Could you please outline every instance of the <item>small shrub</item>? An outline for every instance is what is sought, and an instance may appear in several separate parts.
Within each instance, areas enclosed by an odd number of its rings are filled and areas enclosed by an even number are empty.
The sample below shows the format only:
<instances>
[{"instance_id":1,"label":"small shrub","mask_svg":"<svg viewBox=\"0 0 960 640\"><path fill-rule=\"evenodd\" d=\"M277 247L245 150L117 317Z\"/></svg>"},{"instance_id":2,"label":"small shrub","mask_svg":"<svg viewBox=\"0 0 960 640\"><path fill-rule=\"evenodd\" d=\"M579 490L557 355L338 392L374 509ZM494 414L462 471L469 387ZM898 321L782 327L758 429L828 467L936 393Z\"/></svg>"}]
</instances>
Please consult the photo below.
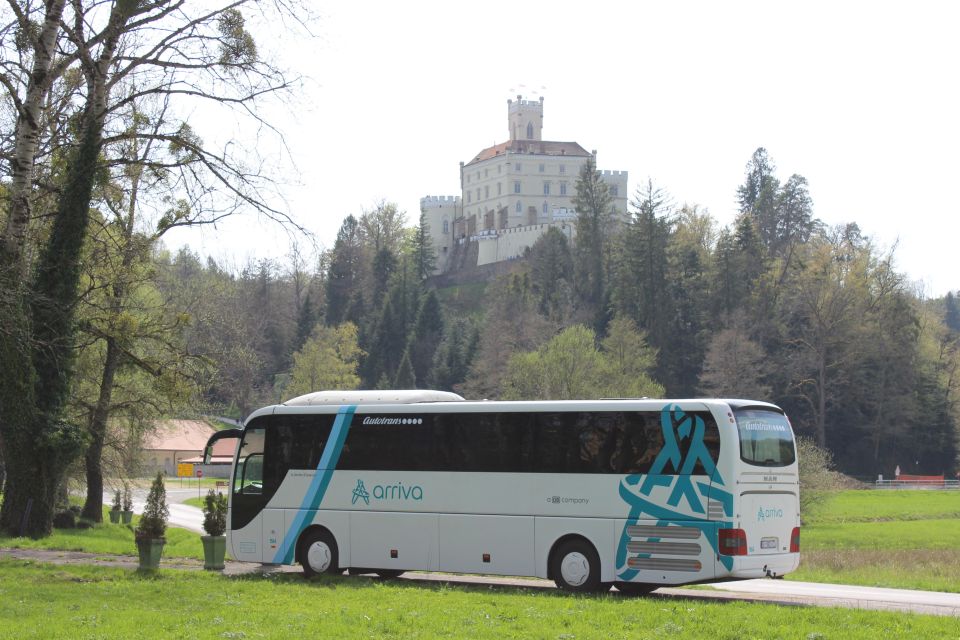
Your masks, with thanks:
<instances>
[{"instance_id":1,"label":"small shrub","mask_svg":"<svg viewBox=\"0 0 960 640\"><path fill-rule=\"evenodd\" d=\"M227 501L226 496L210 489L206 495L203 510L204 516L203 527L208 536L220 536L224 535L226 527L226 521Z\"/></svg>"},{"instance_id":2,"label":"small shrub","mask_svg":"<svg viewBox=\"0 0 960 640\"><path fill-rule=\"evenodd\" d=\"M158 472L149 491L143 513L137 526L135 534L137 539L163 539L169 516L169 510L166 503L166 497L162 474Z\"/></svg>"},{"instance_id":3,"label":"small shrub","mask_svg":"<svg viewBox=\"0 0 960 640\"><path fill-rule=\"evenodd\" d=\"M133 510L132 499L132 494L129 483L124 482L123 495L122 504L123 506L122 510L128 512Z\"/></svg>"},{"instance_id":4,"label":"small shrub","mask_svg":"<svg viewBox=\"0 0 960 640\"><path fill-rule=\"evenodd\" d=\"M826 450L819 447L811 439L804 437L798 437L796 441L800 476L800 503L801 515L809 515L821 504L842 488L844 484L842 475L833 470L834 465L831 454Z\"/></svg>"},{"instance_id":5,"label":"small shrub","mask_svg":"<svg viewBox=\"0 0 960 640\"><path fill-rule=\"evenodd\" d=\"M76 517L73 512L69 510L61 511L55 514L53 520L53 527L61 529L72 529L76 528Z\"/></svg>"},{"instance_id":6,"label":"small shrub","mask_svg":"<svg viewBox=\"0 0 960 640\"><path fill-rule=\"evenodd\" d=\"M122 503L121 491L119 489L115 490L112 502L112 511L121 511Z\"/></svg>"},{"instance_id":7,"label":"small shrub","mask_svg":"<svg viewBox=\"0 0 960 640\"><path fill-rule=\"evenodd\" d=\"M94 523L89 520L85 519L79 519L75 522L77 530L84 530L89 529L94 527Z\"/></svg>"}]
</instances>

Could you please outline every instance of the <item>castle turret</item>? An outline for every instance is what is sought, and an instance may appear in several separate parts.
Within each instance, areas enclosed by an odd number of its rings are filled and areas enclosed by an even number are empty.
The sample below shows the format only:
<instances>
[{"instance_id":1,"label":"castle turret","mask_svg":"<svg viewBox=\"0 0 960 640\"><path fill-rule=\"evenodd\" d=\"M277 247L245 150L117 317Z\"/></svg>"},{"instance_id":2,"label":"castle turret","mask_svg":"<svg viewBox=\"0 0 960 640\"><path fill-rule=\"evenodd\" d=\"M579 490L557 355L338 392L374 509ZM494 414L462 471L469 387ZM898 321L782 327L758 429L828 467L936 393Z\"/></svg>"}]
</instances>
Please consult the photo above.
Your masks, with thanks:
<instances>
[{"instance_id":1,"label":"castle turret","mask_svg":"<svg viewBox=\"0 0 960 640\"><path fill-rule=\"evenodd\" d=\"M538 141L542 140L543 114L543 105L544 97L540 97L539 101L525 100L518 94L516 102L508 99L508 121L510 140L533 140Z\"/></svg>"}]
</instances>

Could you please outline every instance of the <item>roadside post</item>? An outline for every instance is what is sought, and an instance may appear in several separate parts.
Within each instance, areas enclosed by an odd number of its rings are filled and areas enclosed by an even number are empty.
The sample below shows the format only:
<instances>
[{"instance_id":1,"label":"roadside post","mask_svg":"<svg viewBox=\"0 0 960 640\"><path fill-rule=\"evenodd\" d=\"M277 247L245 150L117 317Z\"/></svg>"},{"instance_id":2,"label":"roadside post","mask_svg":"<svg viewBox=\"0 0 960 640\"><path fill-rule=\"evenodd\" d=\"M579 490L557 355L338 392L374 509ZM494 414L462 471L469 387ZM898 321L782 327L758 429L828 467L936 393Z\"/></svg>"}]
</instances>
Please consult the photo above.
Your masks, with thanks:
<instances>
[{"instance_id":1,"label":"roadside post","mask_svg":"<svg viewBox=\"0 0 960 640\"><path fill-rule=\"evenodd\" d=\"M200 481L203 477L203 473L202 469L198 468L196 470L196 476L198 480L198 498L202 498L201 491Z\"/></svg>"}]
</instances>

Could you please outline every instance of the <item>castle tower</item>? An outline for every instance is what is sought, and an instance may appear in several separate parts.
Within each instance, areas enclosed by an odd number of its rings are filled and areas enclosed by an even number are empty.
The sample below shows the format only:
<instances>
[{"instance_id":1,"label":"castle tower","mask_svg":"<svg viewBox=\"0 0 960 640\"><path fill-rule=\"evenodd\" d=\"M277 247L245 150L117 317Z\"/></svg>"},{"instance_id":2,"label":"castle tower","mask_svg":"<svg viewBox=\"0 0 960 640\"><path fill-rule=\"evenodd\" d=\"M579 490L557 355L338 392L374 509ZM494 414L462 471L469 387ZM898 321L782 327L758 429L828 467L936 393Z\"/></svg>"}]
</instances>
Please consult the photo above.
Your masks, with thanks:
<instances>
[{"instance_id":1,"label":"castle tower","mask_svg":"<svg viewBox=\"0 0 960 640\"><path fill-rule=\"evenodd\" d=\"M516 101L508 100L508 121L510 140L529 140L542 141L543 105L544 97L540 97L539 101L525 101L519 94Z\"/></svg>"}]
</instances>

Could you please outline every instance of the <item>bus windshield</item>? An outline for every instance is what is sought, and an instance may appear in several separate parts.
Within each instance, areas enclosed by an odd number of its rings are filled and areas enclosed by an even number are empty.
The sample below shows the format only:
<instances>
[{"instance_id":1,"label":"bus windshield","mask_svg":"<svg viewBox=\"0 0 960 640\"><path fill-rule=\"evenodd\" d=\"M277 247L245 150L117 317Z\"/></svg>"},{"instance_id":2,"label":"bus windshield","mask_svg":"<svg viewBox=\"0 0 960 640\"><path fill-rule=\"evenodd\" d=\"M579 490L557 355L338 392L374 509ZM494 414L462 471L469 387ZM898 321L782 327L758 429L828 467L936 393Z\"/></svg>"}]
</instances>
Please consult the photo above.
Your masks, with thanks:
<instances>
[{"instance_id":1,"label":"bus windshield","mask_svg":"<svg viewBox=\"0 0 960 640\"><path fill-rule=\"evenodd\" d=\"M739 435L741 459L749 464L768 467L788 466L796 460L792 431L786 416L775 411L764 409L742 409L735 412Z\"/></svg>"}]
</instances>

